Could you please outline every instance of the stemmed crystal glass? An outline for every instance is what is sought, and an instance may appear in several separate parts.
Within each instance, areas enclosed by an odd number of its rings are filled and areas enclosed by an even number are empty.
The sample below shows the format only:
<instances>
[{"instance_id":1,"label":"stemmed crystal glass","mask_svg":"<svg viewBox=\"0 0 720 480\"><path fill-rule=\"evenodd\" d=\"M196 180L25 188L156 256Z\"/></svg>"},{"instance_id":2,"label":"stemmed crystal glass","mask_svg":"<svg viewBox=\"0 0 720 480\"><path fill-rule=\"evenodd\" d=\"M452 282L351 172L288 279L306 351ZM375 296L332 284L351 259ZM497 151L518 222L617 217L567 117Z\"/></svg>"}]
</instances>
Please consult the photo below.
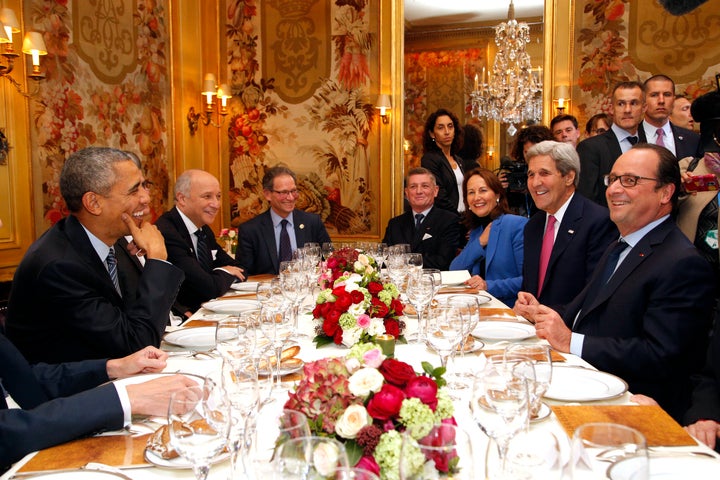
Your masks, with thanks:
<instances>
[{"instance_id":1,"label":"stemmed crystal glass","mask_svg":"<svg viewBox=\"0 0 720 480\"><path fill-rule=\"evenodd\" d=\"M273 463L273 468L276 473L281 474L283 478L311 479L320 478L333 478L337 469L350 467L344 445L337 440L327 437L308 436L288 440L278 447Z\"/></svg>"},{"instance_id":2,"label":"stemmed crystal glass","mask_svg":"<svg viewBox=\"0 0 720 480\"><path fill-rule=\"evenodd\" d=\"M532 385L533 389L530 392L531 401L530 406L530 419L536 418L538 415L542 406L542 398L549 388L552 378L552 372L553 368L550 347L544 344L511 344L505 348L504 353L507 359L508 356L521 356L527 358L532 362L534 369L534 375L535 379Z\"/></svg>"},{"instance_id":3,"label":"stemmed crystal glass","mask_svg":"<svg viewBox=\"0 0 720 480\"><path fill-rule=\"evenodd\" d=\"M463 333L465 330L464 324L467 320L460 308L446 304L440 304L429 309L427 317L427 329L425 340L430 347L437 352L440 357L442 367L446 367L448 358L458 346L462 340Z\"/></svg>"},{"instance_id":4,"label":"stemmed crystal glass","mask_svg":"<svg viewBox=\"0 0 720 480\"><path fill-rule=\"evenodd\" d=\"M434 295L434 285L433 276L419 273L409 275L405 294L409 302L416 310L418 320L417 341L420 342L424 341L427 328L427 322L423 314L426 306L430 304Z\"/></svg>"},{"instance_id":5,"label":"stemmed crystal glass","mask_svg":"<svg viewBox=\"0 0 720 480\"><path fill-rule=\"evenodd\" d=\"M257 407L259 400L258 377L257 370L251 361L231 360L225 359L222 364L221 375L221 383L229 401L232 422L229 432L229 444L231 448L231 464L232 478L240 478L246 474L246 467L243 462L245 456L243 447L248 445L248 427L249 419Z\"/></svg>"},{"instance_id":6,"label":"stemmed crystal glass","mask_svg":"<svg viewBox=\"0 0 720 480\"><path fill-rule=\"evenodd\" d=\"M455 367L453 372L447 375L448 385L451 390L460 390L467 389L472 383L473 376L471 372L457 367L457 363L456 359L459 351L462 365L465 366L464 357L467 349L468 339L478 323L480 316L480 303L476 296L470 295L451 295L444 301L449 305L455 308L459 315L462 315L464 319L462 338L457 348L452 352L452 356ZM479 340L470 339L474 342Z\"/></svg>"},{"instance_id":7,"label":"stemmed crystal glass","mask_svg":"<svg viewBox=\"0 0 720 480\"><path fill-rule=\"evenodd\" d=\"M232 360L236 360L250 353L251 349L253 348L253 344L248 342L248 331L247 327L242 325L238 317L230 317L217 322L215 335L216 349L224 359Z\"/></svg>"},{"instance_id":8,"label":"stemmed crystal glass","mask_svg":"<svg viewBox=\"0 0 720 480\"><path fill-rule=\"evenodd\" d=\"M305 271L299 271L294 269L290 270L281 271L279 278L279 284L283 295L290 304L291 308L291 319L293 327L295 330L295 336L299 336L298 327L299 307L308 293L308 277Z\"/></svg>"},{"instance_id":9,"label":"stemmed crystal glass","mask_svg":"<svg viewBox=\"0 0 720 480\"><path fill-rule=\"evenodd\" d=\"M414 273L422 270L423 264L423 259L422 254L418 253L407 253L406 259L407 265L411 273Z\"/></svg>"},{"instance_id":10,"label":"stemmed crystal glass","mask_svg":"<svg viewBox=\"0 0 720 480\"><path fill-rule=\"evenodd\" d=\"M325 261L326 261L336 248L332 242L326 242L322 244L321 249L322 256Z\"/></svg>"},{"instance_id":11,"label":"stemmed crystal glass","mask_svg":"<svg viewBox=\"0 0 720 480\"><path fill-rule=\"evenodd\" d=\"M647 442L642 433L630 427L618 424L608 423L587 423L577 428L572 438L571 467L572 479L577 480L588 478L591 471L596 474L592 478L602 474L607 475L608 478L648 480L649 476L649 466ZM617 475L611 475L612 469L617 469Z\"/></svg>"},{"instance_id":12,"label":"stemmed crystal glass","mask_svg":"<svg viewBox=\"0 0 720 480\"><path fill-rule=\"evenodd\" d=\"M282 308L267 306L262 308L258 317L259 326L264 336L269 342L275 353L274 365L276 368L276 388L281 389L281 362L282 350L287 343L293 332L293 327L289 315L286 315ZM272 365L268 365L269 370Z\"/></svg>"},{"instance_id":13,"label":"stemmed crystal glass","mask_svg":"<svg viewBox=\"0 0 720 480\"><path fill-rule=\"evenodd\" d=\"M432 275L435 287L435 295L437 295L442 288L442 277L440 269L428 268L424 268L422 273Z\"/></svg>"},{"instance_id":14,"label":"stemmed crystal glass","mask_svg":"<svg viewBox=\"0 0 720 480\"><path fill-rule=\"evenodd\" d=\"M175 450L192 464L194 474L197 480L205 480L209 472L211 460L226 447L228 439L228 434L231 424L230 406L222 388L218 387L211 379L206 379L205 384L185 388L172 394L168 409L168 427L170 443Z\"/></svg>"},{"instance_id":15,"label":"stemmed crystal glass","mask_svg":"<svg viewBox=\"0 0 720 480\"><path fill-rule=\"evenodd\" d=\"M410 431L403 432L401 452L398 470L400 480L424 480L428 478L463 480L475 480L474 456L469 435L461 427L446 423L442 423L433 427L427 434L416 440Z\"/></svg>"},{"instance_id":16,"label":"stemmed crystal glass","mask_svg":"<svg viewBox=\"0 0 720 480\"><path fill-rule=\"evenodd\" d=\"M488 358L484 368L476 374L470 407L473 417L483 431L496 442L500 465L500 476L503 480L511 478L506 467L507 450L510 440L519 432L527 427L529 411L528 376L527 372L533 368L529 361L506 362L503 355L493 355Z\"/></svg>"}]
</instances>

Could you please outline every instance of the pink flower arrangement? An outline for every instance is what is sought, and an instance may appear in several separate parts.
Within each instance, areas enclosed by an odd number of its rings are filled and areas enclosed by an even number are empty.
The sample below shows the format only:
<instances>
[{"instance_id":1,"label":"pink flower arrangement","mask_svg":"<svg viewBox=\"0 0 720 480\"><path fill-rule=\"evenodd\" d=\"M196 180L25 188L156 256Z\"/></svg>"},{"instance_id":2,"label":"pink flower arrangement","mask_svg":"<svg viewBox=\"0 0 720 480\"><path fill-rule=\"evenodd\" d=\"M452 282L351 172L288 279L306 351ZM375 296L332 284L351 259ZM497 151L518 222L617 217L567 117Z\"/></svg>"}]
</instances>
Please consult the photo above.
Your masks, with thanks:
<instances>
[{"instance_id":1,"label":"pink flower arrangement","mask_svg":"<svg viewBox=\"0 0 720 480\"><path fill-rule=\"evenodd\" d=\"M399 299L399 291L394 284L381 282L376 261L371 257L352 248L344 248L332 253L327 260L320 278L320 283L323 288L316 300L316 305L312 312L316 325L316 345L321 346L332 342L350 347L360 342L370 342L376 335L389 334L398 339L402 334L405 324L400 318L405 307Z\"/></svg>"},{"instance_id":2,"label":"pink flower arrangement","mask_svg":"<svg viewBox=\"0 0 720 480\"><path fill-rule=\"evenodd\" d=\"M455 425L453 403L443 387L445 382L442 378L443 368L434 369L429 363L423 363L424 373L418 375L409 364L384 356L377 344L367 343L354 346L345 358L327 358L305 364L303 377L283 407L305 413L312 434L336 438L345 444L350 463L380 475L382 479L396 479L403 432L411 443L411 449L406 445L403 455L407 455L409 467L421 472L431 459L434 463L434 468L441 472L450 472L458 462L452 458L425 458L418 445L431 441L423 438L437 425L450 424Z\"/></svg>"}]
</instances>

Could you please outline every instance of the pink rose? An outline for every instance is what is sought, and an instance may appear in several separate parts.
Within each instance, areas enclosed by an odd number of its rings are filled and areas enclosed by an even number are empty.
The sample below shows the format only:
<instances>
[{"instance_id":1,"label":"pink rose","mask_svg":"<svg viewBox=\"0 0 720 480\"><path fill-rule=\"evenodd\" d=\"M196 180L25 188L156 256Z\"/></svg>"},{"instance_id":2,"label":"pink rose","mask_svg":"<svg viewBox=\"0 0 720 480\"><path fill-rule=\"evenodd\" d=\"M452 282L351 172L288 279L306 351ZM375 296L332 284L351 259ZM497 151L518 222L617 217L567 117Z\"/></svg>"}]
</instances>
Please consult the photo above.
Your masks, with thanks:
<instances>
[{"instance_id":1,"label":"pink rose","mask_svg":"<svg viewBox=\"0 0 720 480\"><path fill-rule=\"evenodd\" d=\"M374 368L379 368L385 358L381 350L377 348L373 348L365 353L363 356L363 362L366 366Z\"/></svg>"},{"instance_id":2,"label":"pink rose","mask_svg":"<svg viewBox=\"0 0 720 480\"><path fill-rule=\"evenodd\" d=\"M390 384L385 384L380 391L375 394L368 403L367 410L372 418L378 420L387 420L398 415L403 401L405 399L405 395L402 390L397 387Z\"/></svg>"},{"instance_id":3,"label":"pink rose","mask_svg":"<svg viewBox=\"0 0 720 480\"><path fill-rule=\"evenodd\" d=\"M371 319L369 315L365 314L362 314L357 317L357 324L360 328L365 329L369 328L371 321Z\"/></svg>"},{"instance_id":4,"label":"pink rose","mask_svg":"<svg viewBox=\"0 0 720 480\"><path fill-rule=\"evenodd\" d=\"M438 387L434 380L425 376L417 376L409 381L406 386L404 391L408 398L417 398L430 407L434 412L438 404L437 393Z\"/></svg>"},{"instance_id":5,"label":"pink rose","mask_svg":"<svg viewBox=\"0 0 720 480\"><path fill-rule=\"evenodd\" d=\"M357 464L354 466L357 468L363 469L375 474L375 475L380 476L380 467L372 456L366 456L361 457ZM355 478L358 480L366 480L364 475L360 474L356 474Z\"/></svg>"}]
</instances>

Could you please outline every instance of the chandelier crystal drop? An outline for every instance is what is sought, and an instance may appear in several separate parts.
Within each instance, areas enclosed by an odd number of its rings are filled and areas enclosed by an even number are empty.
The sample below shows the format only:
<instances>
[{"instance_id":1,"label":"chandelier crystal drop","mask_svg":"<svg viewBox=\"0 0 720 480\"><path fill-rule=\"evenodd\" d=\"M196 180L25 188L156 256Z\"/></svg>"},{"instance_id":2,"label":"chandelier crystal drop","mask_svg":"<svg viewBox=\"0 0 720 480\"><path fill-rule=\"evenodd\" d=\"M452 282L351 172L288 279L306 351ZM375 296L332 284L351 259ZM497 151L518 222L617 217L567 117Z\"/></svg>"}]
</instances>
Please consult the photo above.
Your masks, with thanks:
<instances>
[{"instance_id":1,"label":"chandelier crystal drop","mask_svg":"<svg viewBox=\"0 0 720 480\"><path fill-rule=\"evenodd\" d=\"M508 12L508 20L495 27L495 42L498 48L494 64L486 80L484 67L480 79L476 73L474 89L470 95L471 115L510 124L508 132L512 137L516 131L515 125L528 121L539 122L542 115L542 100L541 69L533 70L529 55L525 49L530 40L529 27L526 22L518 22L515 18L514 6L511 0Z\"/></svg>"}]
</instances>

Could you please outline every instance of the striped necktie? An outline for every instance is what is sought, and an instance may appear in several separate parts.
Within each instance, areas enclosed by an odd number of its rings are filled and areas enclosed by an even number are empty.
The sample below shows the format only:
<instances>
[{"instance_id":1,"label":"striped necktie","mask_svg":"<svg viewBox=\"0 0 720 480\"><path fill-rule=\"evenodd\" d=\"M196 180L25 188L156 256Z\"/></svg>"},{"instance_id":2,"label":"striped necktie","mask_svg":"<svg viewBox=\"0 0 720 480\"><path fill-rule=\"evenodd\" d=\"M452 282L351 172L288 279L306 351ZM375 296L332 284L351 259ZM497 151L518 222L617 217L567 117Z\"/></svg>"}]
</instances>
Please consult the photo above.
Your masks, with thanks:
<instances>
[{"instance_id":1,"label":"striped necktie","mask_svg":"<svg viewBox=\"0 0 720 480\"><path fill-rule=\"evenodd\" d=\"M106 263L109 274L116 290L118 294L122 296L120 288L117 267L117 261L114 250L114 247L110 247L108 254L106 258Z\"/></svg>"}]
</instances>

